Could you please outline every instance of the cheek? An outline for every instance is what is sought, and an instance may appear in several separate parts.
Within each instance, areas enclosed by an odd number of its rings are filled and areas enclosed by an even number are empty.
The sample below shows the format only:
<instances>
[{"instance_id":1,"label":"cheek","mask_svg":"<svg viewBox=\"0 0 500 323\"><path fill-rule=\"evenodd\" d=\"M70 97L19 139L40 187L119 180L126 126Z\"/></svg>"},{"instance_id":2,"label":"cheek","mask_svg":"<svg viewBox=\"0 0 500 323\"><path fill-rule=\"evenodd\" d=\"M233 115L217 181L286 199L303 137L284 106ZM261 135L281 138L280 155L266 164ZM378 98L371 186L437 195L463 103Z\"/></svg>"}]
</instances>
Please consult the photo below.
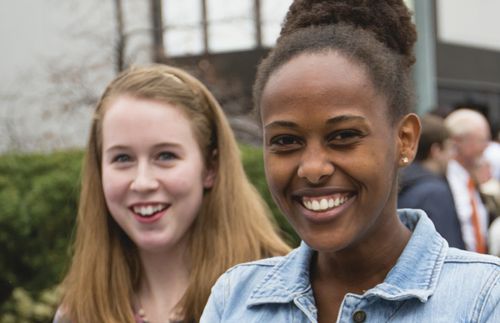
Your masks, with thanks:
<instances>
[{"instance_id":1,"label":"cheek","mask_svg":"<svg viewBox=\"0 0 500 323\"><path fill-rule=\"evenodd\" d=\"M269 190L274 201L284 214L288 214L289 201L287 199L287 189L290 185L291 182L296 176L295 168L296 169L294 160L290 158L277 158L267 157L265 160L265 172Z\"/></svg>"},{"instance_id":2,"label":"cheek","mask_svg":"<svg viewBox=\"0 0 500 323\"><path fill-rule=\"evenodd\" d=\"M380 143L376 143L365 154L357 156L349 161L346 165L351 171L352 176L361 183L367 186L375 187L375 191L382 192L386 189L391 186L392 179L398 171L399 163L399 158L396 157L393 150L386 150L376 149L385 146Z\"/></svg>"},{"instance_id":3,"label":"cheek","mask_svg":"<svg viewBox=\"0 0 500 323\"><path fill-rule=\"evenodd\" d=\"M172 195L183 196L193 194L201 196L203 191L203 175L202 171L200 167L196 167L192 168L183 167L172 173L170 173L168 177L164 176L164 180L165 186L169 188L168 190Z\"/></svg>"},{"instance_id":4,"label":"cheek","mask_svg":"<svg viewBox=\"0 0 500 323\"><path fill-rule=\"evenodd\" d=\"M108 204L117 200L122 196L127 189L128 185L127 184L127 177L123 174L119 174L109 169L103 168L102 179L102 186L105 199Z\"/></svg>"},{"instance_id":5,"label":"cheek","mask_svg":"<svg viewBox=\"0 0 500 323\"><path fill-rule=\"evenodd\" d=\"M266 178L272 194L276 193L283 188L293 174L292 173L289 166L291 161L287 160L280 160L269 156L265 158L264 163Z\"/></svg>"}]
</instances>

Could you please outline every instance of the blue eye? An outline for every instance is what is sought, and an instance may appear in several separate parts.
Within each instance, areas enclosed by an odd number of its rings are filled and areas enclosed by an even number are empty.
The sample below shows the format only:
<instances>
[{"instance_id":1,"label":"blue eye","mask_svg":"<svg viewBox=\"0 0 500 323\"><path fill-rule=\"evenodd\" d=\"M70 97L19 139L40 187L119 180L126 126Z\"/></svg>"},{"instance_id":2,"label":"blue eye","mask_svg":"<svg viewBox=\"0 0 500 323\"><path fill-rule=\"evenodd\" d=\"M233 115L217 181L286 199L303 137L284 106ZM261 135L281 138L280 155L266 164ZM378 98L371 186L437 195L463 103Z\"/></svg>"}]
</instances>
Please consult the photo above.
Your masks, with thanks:
<instances>
[{"instance_id":1,"label":"blue eye","mask_svg":"<svg viewBox=\"0 0 500 323\"><path fill-rule=\"evenodd\" d=\"M157 159L167 161L177 159L177 155L173 154L175 153L164 151L166 152L163 152L159 153Z\"/></svg>"},{"instance_id":2,"label":"blue eye","mask_svg":"<svg viewBox=\"0 0 500 323\"><path fill-rule=\"evenodd\" d=\"M124 163L127 162L131 161L131 157L129 155L123 154L118 154L120 155L116 155L112 160L112 162Z\"/></svg>"}]
</instances>

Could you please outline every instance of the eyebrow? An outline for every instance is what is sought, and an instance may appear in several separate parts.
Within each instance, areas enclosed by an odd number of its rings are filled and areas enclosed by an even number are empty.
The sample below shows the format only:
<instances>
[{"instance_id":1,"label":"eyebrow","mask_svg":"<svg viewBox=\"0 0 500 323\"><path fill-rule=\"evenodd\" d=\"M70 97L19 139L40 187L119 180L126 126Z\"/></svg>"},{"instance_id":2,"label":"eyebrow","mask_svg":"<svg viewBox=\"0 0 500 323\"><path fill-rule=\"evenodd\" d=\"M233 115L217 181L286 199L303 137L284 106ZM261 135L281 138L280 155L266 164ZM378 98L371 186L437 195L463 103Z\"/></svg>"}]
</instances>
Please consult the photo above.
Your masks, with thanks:
<instances>
[{"instance_id":1,"label":"eyebrow","mask_svg":"<svg viewBox=\"0 0 500 323\"><path fill-rule=\"evenodd\" d=\"M180 147L181 145L177 143L160 143L153 146L153 149L169 148L173 148ZM120 151L121 150L125 150L130 149L130 147L125 145L114 145L104 150L104 153L109 152L115 151L116 150Z\"/></svg>"},{"instance_id":2,"label":"eyebrow","mask_svg":"<svg viewBox=\"0 0 500 323\"><path fill-rule=\"evenodd\" d=\"M264 128L278 127L293 128L299 128L299 127L296 123L289 121L277 120L279 121L274 121L264 126Z\"/></svg>"},{"instance_id":3,"label":"eyebrow","mask_svg":"<svg viewBox=\"0 0 500 323\"><path fill-rule=\"evenodd\" d=\"M332 124L350 121L365 121L366 118L361 116L353 115L342 115L340 116L339 116L328 119L326 123L328 124Z\"/></svg>"},{"instance_id":4,"label":"eyebrow","mask_svg":"<svg viewBox=\"0 0 500 323\"><path fill-rule=\"evenodd\" d=\"M365 118L361 116L353 115L340 115L326 120L326 124L332 125L349 121L357 121L364 122ZM282 127L295 129L300 127L296 123L291 121L278 120L270 123L264 126L264 128L277 127Z\"/></svg>"}]
</instances>

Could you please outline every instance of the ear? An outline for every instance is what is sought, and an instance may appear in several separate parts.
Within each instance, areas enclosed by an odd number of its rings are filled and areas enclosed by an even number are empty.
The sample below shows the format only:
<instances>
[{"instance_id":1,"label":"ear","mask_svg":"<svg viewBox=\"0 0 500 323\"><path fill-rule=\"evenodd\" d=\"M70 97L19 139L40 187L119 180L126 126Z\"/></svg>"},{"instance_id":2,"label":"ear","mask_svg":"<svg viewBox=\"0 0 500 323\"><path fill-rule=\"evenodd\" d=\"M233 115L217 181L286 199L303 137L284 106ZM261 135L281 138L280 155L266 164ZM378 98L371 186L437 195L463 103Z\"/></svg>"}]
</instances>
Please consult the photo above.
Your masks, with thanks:
<instances>
[{"instance_id":1,"label":"ear","mask_svg":"<svg viewBox=\"0 0 500 323\"><path fill-rule=\"evenodd\" d=\"M418 144L420 136L421 126L419 118L416 114L410 113L402 118L402 119L399 123L398 132L399 154L399 159L398 163L400 167L406 166L412 162L416 154L418 148Z\"/></svg>"},{"instance_id":2,"label":"ear","mask_svg":"<svg viewBox=\"0 0 500 323\"><path fill-rule=\"evenodd\" d=\"M203 182L203 186L205 189L209 189L213 187L217 174L217 150L215 149L212 153L211 159L207 166L206 165L206 170L204 176Z\"/></svg>"}]
</instances>

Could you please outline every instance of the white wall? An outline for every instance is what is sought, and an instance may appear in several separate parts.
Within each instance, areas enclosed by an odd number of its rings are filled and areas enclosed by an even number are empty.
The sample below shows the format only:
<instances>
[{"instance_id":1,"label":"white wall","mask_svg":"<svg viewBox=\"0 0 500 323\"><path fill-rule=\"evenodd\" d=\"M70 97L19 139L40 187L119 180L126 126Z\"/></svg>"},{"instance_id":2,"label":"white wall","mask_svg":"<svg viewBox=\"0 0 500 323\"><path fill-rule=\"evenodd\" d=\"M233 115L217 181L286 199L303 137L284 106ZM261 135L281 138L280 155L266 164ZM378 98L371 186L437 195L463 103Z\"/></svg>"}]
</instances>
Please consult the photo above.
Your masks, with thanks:
<instances>
[{"instance_id":1,"label":"white wall","mask_svg":"<svg viewBox=\"0 0 500 323\"><path fill-rule=\"evenodd\" d=\"M26 150L50 150L56 148L83 146L86 141L91 116L93 99L97 99L105 86L114 75L113 50L115 22L112 7L113 1L89 0L1 0L0 6L0 152L11 149ZM146 31L147 2L140 0L127 0L125 11L128 28L136 31L130 39L129 53L137 63L149 60L149 53L143 49L147 48L149 35Z\"/></svg>"},{"instance_id":2,"label":"white wall","mask_svg":"<svg viewBox=\"0 0 500 323\"><path fill-rule=\"evenodd\" d=\"M467 46L472 46L487 49L500 50L500 0L437 0L438 37L443 42Z\"/></svg>"}]
</instances>

